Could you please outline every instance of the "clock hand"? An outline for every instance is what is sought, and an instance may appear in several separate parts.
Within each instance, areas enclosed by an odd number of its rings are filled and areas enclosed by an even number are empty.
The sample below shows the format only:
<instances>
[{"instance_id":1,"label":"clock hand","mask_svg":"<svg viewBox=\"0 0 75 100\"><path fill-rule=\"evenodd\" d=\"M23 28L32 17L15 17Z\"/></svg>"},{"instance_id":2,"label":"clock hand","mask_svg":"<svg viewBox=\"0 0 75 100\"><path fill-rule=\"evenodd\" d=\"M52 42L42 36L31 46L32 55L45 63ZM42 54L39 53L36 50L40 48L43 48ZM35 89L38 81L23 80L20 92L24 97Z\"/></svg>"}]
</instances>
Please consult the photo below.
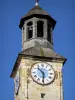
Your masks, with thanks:
<instances>
[{"instance_id":1,"label":"clock hand","mask_svg":"<svg viewBox=\"0 0 75 100\"><path fill-rule=\"evenodd\" d=\"M43 77L43 80L42 81L44 85L44 74L45 74L38 66L38 70L42 73Z\"/></svg>"},{"instance_id":2,"label":"clock hand","mask_svg":"<svg viewBox=\"0 0 75 100\"><path fill-rule=\"evenodd\" d=\"M44 73L38 66L38 70L43 74Z\"/></svg>"},{"instance_id":3,"label":"clock hand","mask_svg":"<svg viewBox=\"0 0 75 100\"><path fill-rule=\"evenodd\" d=\"M43 81L42 79L44 85L44 72L42 73L43 75Z\"/></svg>"}]
</instances>

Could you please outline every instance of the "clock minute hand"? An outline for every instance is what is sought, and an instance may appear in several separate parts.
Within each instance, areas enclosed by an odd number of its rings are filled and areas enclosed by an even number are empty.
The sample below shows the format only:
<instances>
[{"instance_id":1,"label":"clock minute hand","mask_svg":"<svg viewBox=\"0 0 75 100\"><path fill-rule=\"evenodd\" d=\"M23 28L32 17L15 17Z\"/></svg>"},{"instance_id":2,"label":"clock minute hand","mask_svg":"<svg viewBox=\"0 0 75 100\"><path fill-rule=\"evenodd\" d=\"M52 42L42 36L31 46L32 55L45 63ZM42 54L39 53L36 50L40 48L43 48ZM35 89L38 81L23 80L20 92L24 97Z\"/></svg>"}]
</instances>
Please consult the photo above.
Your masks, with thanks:
<instances>
[{"instance_id":1,"label":"clock minute hand","mask_svg":"<svg viewBox=\"0 0 75 100\"><path fill-rule=\"evenodd\" d=\"M44 73L38 66L38 70L43 74Z\"/></svg>"},{"instance_id":2,"label":"clock minute hand","mask_svg":"<svg viewBox=\"0 0 75 100\"><path fill-rule=\"evenodd\" d=\"M43 81L42 79L44 85L44 73L39 67L38 70L42 73L43 77Z\"/></svg>"}]
</instances>

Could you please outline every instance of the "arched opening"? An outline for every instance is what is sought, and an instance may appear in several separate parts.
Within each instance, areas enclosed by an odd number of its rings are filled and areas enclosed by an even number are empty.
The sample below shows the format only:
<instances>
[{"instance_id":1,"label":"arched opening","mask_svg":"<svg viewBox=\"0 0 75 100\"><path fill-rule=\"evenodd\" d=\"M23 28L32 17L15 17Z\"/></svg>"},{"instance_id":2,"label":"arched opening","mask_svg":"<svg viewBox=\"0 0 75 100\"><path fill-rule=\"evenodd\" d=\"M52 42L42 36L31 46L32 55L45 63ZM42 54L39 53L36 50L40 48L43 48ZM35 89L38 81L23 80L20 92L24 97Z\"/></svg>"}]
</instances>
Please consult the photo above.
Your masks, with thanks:
<instances>
[{"instance_id":1,"label":"arched opening","mask_svg":"<svg viewBox=\"0 0 75 100\"><path fill-rule=\"evenodd\" d=\"M33 34L33 23L31 21L27 23L27 27L28 39L32 38Z\"/></svg>"},{"instance_id":2,"label":"arched opening","mask_svg":"<svg viewBox=\"0 0 75 100\"><path fill-rule=\"evenodd\" d=\"M43 37L43 26L44 22L42 21L38 21L37 24L37 37Z\"/></svg>"}]
</instances>

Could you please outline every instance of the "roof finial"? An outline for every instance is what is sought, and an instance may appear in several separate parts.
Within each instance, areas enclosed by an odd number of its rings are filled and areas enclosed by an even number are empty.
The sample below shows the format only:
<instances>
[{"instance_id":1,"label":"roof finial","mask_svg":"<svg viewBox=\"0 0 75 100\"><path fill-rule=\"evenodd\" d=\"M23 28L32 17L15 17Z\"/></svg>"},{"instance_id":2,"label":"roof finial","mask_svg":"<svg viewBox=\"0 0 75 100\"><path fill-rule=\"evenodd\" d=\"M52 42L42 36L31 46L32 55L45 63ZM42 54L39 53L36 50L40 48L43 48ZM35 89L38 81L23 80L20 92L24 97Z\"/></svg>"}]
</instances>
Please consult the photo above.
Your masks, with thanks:
<instances>
[{"instance_id":1,"label":"roof finial","mask_svg":"<svg viewBox=\"0 0 75 100\"><path fill-rule=\"evenodd\" d=\"M36 2L35 6L39 6L38 5L39 0L36 0Z\"/></svg>"}]
</instances>

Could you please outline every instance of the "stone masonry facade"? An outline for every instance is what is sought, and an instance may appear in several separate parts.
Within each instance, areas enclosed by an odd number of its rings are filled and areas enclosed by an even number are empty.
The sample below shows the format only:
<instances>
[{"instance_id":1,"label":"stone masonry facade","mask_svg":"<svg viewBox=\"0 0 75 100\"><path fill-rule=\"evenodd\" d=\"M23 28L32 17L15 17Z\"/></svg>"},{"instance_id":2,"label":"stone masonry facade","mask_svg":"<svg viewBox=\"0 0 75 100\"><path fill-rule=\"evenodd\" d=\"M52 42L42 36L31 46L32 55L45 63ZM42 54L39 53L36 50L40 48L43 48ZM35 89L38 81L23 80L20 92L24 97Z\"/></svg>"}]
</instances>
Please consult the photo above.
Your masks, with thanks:
<instances>
[{"instance_id":1,"label":"stone masonry facade","mask_svg":"<svg viewBox=\"0 0 75 100\"><path fill-rule=\"evenodd\" d=\"M54 81L50 84L45 86L40 85L33 81L33 78L32 80L30 70L32 66L36 63L41 62L40 60L27 59L23 58L22 59L19 66L18 70L20 75L20 85L18 93L18 94L17 96L14 92L15 96L15 100L63 100L63 96L62 83L62 62L52 62L42 61L45 62L51 65L53 68L55 72L55 77ZM44 93L45 94L44 99L41 98L41 93Z\"/></svg>"}]
</instances>

